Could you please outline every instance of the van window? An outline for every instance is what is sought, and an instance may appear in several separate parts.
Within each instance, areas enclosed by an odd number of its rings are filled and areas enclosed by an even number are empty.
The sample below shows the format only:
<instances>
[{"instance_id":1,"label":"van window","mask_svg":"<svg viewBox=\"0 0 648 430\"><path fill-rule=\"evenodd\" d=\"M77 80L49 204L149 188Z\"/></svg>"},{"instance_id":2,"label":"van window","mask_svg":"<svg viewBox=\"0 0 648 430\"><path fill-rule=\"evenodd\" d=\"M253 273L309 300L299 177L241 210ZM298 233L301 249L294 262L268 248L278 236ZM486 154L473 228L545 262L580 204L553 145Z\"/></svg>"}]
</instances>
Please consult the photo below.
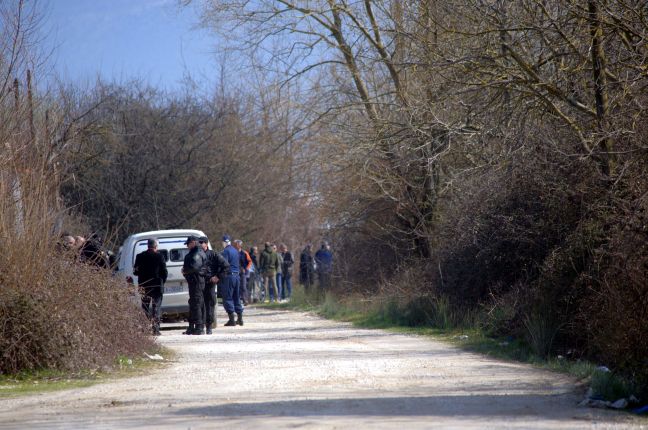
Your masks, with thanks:
<instances>
[{"instance_id":1,"label":"van window","mask_svg":"<svg viewBox=\"0 0 648 430\"><path fill-rule=\"evenodd\" d=\"M177 249L171 249L169 254L170 256L170 261L175 262L184 262L184 260L185 256L189 253L189 249L185 248L181 248Z\"/></svg>"},{"instance_id":2,"label":"van window","mask_svg":"<svg viewBox=\"0 0 648 430\"><path fill-rule=\"evenodd\" d=\"M184 262L184 256L188 253L188 249L184 247L185 237L167 237L165 238L158 238L158 252L164 256L166 262ZM133 260L133 265L137 254L147 249L147 240L140 240L134 245Z\"/></svg>"},{"instance_id":3,"label":"van window","mask_svg":"<svg viewBox=\"0 0 648 430\"><path fill-rule=\"evenodd\" d=\"M165 260L165 262L169 262L169 251L166 249L161 249L159 247L157 252L163 256ZM147 249L146 244L147 246L146 242L139 244L140 247L144 246L144 249L136 249L136 251L133 256L133 264L138 253L145 251Z\"/></svg>"}]
</instances>

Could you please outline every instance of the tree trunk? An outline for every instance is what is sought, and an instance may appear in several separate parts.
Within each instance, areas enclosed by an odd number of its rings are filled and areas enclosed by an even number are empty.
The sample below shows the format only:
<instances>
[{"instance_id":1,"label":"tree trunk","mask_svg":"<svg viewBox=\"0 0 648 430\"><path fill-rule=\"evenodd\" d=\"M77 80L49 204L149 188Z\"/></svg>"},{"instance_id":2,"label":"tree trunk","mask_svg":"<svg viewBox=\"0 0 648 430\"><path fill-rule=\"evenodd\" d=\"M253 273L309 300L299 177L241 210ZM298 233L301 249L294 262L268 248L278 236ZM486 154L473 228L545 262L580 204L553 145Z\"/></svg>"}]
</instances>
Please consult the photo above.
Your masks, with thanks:
<instances>
[{"instance_id":1,"label":"tree trunk","mask_svg":"<svg viewBox=\"0 0 648 430\"><path fill-rule=\"evenodd\" d=\"M612 149L613 143L608 131L608 93L606 71L606 65L607 61L603 45L603 41L604 37L601 22L598 0L588 0L588 12L590 24L592 69L594 82L595 94L596 113L597 129L600 135L599 146L600 153L598 157L602 173L609 178L614 174L614 160L612 154Z\"/></svg>"}]
</instances>

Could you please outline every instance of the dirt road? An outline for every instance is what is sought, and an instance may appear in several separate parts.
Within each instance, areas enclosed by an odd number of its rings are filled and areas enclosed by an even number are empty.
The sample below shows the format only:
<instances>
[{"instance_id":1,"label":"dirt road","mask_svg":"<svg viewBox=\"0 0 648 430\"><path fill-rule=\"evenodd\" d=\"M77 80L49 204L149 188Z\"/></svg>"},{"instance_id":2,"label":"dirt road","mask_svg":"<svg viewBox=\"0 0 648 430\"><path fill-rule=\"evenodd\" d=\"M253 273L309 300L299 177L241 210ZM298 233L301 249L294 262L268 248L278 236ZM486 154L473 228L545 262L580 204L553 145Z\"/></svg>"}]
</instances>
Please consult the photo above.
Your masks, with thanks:
<instances>
[{"instance_id":1,"label":"dirt road","mask_svg":"<svg viewBox=\"0 0 648 430\"><path fill-rule=\"evenodd\" d=\"M577 407L580 396L569 378L523 365L501 362L464 352L434 340L373 330L356 329L347 324L324 320L308 314L268 310L248 309L244 327L218 327L213 336L186 336L181 334L181 325L167 325L159 342L178 351L177 362L148 376L125 379L85 388L0 401L0 429L82 428L91 429L134 428L140 429L273 428L332 428L355 429L365 428L558 429L611 429L642 428L638 419L625 414Z\"/></svg>"}]
</instances>

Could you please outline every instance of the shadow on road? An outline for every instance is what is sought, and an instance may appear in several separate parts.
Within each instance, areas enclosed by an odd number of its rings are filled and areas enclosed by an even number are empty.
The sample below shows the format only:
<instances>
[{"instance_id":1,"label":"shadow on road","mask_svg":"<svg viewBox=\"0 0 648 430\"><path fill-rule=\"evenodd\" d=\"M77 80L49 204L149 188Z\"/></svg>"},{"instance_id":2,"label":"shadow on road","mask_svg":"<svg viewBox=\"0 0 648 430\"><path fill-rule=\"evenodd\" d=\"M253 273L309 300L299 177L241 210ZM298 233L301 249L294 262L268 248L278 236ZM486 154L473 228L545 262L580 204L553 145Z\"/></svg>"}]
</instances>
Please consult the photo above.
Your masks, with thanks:
<instances>
[{"instance_id":1,"label":"shadow on road","mask_svg":"<svg viewBox=\"0 0 648 430\"><path fill-rule=\"evenodd\" d=\"M388 397L284 401L254 403L235 403L223 405L178 409L175 414L220 417L269 416L303 417L316 416L395 416L484 417L536 417L544 419L557 419L574 418L573 397L568 395L452 395L450 396L404 397ZM583 409L583 415L587 414L589 410Z\"/></svg>"}]
</instances>

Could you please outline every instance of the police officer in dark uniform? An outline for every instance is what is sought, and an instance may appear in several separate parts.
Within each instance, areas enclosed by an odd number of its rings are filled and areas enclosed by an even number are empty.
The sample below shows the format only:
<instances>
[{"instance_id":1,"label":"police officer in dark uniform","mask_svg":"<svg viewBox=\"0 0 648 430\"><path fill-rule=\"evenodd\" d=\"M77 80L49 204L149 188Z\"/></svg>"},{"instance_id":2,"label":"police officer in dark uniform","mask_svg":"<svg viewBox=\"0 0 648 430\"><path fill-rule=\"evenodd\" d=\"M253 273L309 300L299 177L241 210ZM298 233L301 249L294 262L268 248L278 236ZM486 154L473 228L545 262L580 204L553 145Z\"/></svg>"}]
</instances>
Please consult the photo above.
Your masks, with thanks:
<instances>
[{"instance_id":1,"label":"police officer in dark uniform","mask_svg":"<svg viewBox=\"0 0 648 430\"><path fill-rule=\"evenodd\" d=\"M204 303L204 309L203 316L205 320L206 334L212 334L212 327L216 327L216 316L215 312L216 298L216 285L219 281L229 275L230 269L229 263L224 259L222 255L208 248L209 241L206 236L199 237L199 242L206 256L206 264L207 268L205 276Z\"/></svg>"},{"instance_id":2,"label":"police officer in dark uniform","mask_svg":"<svg viewBox=\"0 0 648 430\"><path fill-rule=\"evenodd\" d=\"M204 297L205 281L204 277L207 269L206 264L207 257L199 244L199 238L193 235L188 237L185 243L190 252L185 257L182 269L182 273L187 281L189 289L189 307L190 312L188 329L183 334L200 335L204 334L204 321L203 317Z\"/></svg>"},{"instance_id":3,"label":"police officer in dark uniform","mask_svg":"<svg viewBox=\"0 0 648 430\"><path fill-rule=\"evenodd\" d=\"M142 295L142 307L152 324L152 330L154 335L160 335L161 307L163 296L163 290L168 274L165 259L163 255L157 252L158 244L156 239L152 238L147 241L147 250L139 253L136 257L133 269L133 274L138 277L138 284L141 289Z\"/></svg>"}]
</instances>

